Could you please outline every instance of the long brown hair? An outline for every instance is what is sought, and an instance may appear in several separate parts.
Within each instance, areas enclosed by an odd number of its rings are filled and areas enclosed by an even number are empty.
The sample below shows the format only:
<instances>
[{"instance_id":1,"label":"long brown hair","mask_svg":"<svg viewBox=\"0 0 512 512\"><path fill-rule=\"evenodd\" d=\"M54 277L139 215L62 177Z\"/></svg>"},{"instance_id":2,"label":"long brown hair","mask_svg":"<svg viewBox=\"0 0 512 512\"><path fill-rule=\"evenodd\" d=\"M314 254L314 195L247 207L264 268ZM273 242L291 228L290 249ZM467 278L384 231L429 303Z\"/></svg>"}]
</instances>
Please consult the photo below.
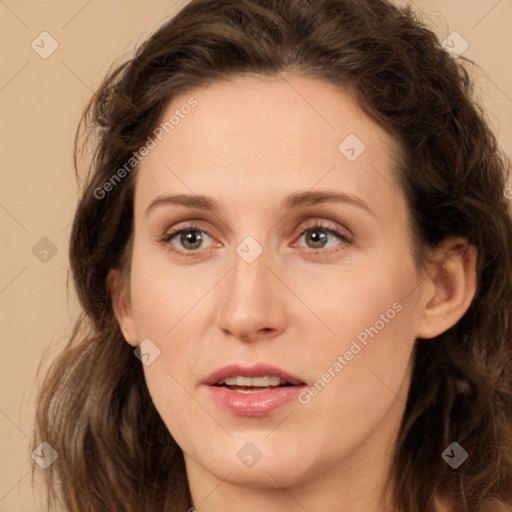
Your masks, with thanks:
<instances>
[{"instance_id":1,"label":"long brown hair","mask_svg":"<svg viewBox=\"0 0 512 512\"><path fill-rule=\"evenodd\" d=\"M123 338L113 313L107 279L110 269L129 267L135 172L129 172L104 195L97 192L146 142L159 121L165 107L176 95L211 82L246 73L275 74L286 71L326 81L351 91L365 113L396 138L402 157L397 169L413 222L415 257L424 264L429 251L448 237L462 236L478 248L478 291L468 311L456 325L433 340L417 340L413 378L390 474L397 509L409 512L435 512L434 495L449 497L456 511L482 511L495 500L512 503L512 228L510 205L505 193L509 166L475 99L468 70L443 49L438 41L409 8L401 10L382 0L193 0L140 46L132 59L111 70L85 110L76 136L75 165L89 170L73 224L70 249L71 270L83 313L64 352L54 361L40 390L32 449L45 440L58 452L58 458L44 473L48 489L48 507L58 503L71 512L125 511L140 512L185 511L191 504L182 453L153 406L139 361ZM468 460L455 470L443 461L440 453L455 440L470 454Z\"/></svg>"}]
</instances>

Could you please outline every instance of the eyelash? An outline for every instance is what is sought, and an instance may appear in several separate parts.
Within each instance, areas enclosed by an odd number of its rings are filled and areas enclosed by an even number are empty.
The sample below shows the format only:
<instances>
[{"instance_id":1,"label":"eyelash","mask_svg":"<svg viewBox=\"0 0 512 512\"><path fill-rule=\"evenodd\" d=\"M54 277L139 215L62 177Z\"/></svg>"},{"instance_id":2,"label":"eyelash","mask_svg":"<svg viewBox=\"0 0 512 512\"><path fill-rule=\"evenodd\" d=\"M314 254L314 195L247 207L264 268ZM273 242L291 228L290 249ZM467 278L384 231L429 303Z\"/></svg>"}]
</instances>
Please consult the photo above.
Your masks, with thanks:
<instances>
[{"instance_id":1,"label":"eyelash","mask_svg":"<svg viewBox=\"0 0 512 512\"><path fill-rule=\"evenodd\" d=\"M199 249L195 250L183 251L178 250L172 245L171 240L182 233L197 232L205 233L205 231L195 224L187 224L189 225L182 226L165 233L163 237L159 240L162 244L167 245L170 251L184 257L197 257ZM314 225L307 228L300 232L299 238L308 232L313 231L323 231L333 236L338 238L347 246L353 245L354 241L351 237L340 233L338 231L327 226L318 221L316 221ZM334 249L330 248L326 249L303 248L309 255L331 254L339 251L341 249Z\"/></svg>"}]
</instances>

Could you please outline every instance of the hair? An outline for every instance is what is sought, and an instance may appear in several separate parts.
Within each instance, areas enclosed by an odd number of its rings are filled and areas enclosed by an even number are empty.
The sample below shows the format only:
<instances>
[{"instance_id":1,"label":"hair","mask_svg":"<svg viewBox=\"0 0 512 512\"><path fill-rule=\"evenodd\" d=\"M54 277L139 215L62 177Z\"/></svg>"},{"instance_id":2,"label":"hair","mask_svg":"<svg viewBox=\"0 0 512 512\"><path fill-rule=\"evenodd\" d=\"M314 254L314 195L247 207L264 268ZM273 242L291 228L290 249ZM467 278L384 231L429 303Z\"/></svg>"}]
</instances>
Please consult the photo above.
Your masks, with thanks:
<instances>
[{"instance_id":1,"label":"hair","mask_svg":"<svg viewBox=\"0 0 512 512\"><path fill-rule=\"evenodd\" d=\"M135 172L129 173L100 200L94 193L146 143L173 97L213 82L252 73L271 76L286 72L327 82L351 93L366 115L390 134L401 152L396 171L410 213L415 261L425 265L428 255L445 240L461 236L477 248L477 292L467 312L454 326L432 340L416 339L412 381L389 475L396 510L411 512L435 512L435 494L448 498L455 512L483 511L496 502L512 502L512 225L510 205L505 193L510 166L474 97L474 86L461 58L453 59L410 7L400 9L383 0L192 0L137 48L134 57L112 68L84 110L75 139L75 167L89 169L73 223L69 253L72 276L83 311L64 350L49 368L39 392L32 448L46 440L58 453L58 458L44 473L49 510L58 505L71 512L99 511L153 512L186 510L191 504L183 456L152 403L140 362L125 341L115 318L107 278L111 270L130 267ZM470 454L468 460L455 470L445 463L440 453L455 440Z\"/></svg>"}]
</instances>

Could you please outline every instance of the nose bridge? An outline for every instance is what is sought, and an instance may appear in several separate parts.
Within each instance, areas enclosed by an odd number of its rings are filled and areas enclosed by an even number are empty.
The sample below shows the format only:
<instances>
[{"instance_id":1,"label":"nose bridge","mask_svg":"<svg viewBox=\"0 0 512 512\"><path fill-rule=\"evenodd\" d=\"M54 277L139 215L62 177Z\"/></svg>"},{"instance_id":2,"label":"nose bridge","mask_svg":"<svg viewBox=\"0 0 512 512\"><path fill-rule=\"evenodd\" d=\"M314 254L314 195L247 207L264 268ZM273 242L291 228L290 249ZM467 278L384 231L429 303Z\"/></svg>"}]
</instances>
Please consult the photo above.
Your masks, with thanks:
<instances>
[{"instance_id":1,"label":"nose bridge","mask_svg":"<svg viewBox=\"0 0 512 512\"><path fill-rule=\"evenodd\" d=\"M268 299L270 294L270 286L268 282L269 272L267 268L268 260L268 255L261 245L256 246L256 242L250 236L250 239L245 239L237 246L233 261L233 268L230 279L231 296L239 301L248 301L253 303L253 308L265 302L261 299Z\"/></svg>"},{"instance_id":2,"label":"nose bridge","mask_svg":"<svg viewBox=\"0 0 512 512\"><path fill-rule=\"evenodd\" d=\"M271 253L266 251L262 245L258 244L252 237L248 237L238 245L233 256L233 266L223 290L223 296L218 312L218 319L219 327L238 337L246 339L262 333L281 329L284 318L284 312L275 284L271 282L273 277L267 266L270 262Z\"/></svg>"}]
</instances>

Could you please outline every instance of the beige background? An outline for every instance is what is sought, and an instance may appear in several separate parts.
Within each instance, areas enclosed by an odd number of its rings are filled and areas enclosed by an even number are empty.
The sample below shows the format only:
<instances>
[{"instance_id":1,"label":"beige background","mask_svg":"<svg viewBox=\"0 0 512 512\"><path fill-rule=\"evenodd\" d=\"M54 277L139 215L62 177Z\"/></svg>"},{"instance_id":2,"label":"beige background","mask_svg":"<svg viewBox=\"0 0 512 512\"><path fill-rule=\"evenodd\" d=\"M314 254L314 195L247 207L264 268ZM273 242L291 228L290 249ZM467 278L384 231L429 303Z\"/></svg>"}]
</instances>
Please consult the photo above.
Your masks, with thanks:
<instances>
[{"instance_id":1,"label":"beige background","mask_svg":"<svg viewBox=\"0 0 512 512\"><path fill-rule=\"evenodd\" d=\"M34 505L31 481L28 442L32 432L34 400L42 375L36 375L41 356L46 353L42 371L65 343L77 310L73 292L67 288L68 242L77 193L72 161L72 143L75 129L84 105L113 61L122 58L161 22L178 8L180 2L159 0L87 1L0 0L1 67L0 72L0 158L1 165L0 218L2 245L0 268L0 323L2 338L0 413L0 512L23 512L43 509ZM507 154L512 156L512 72L510 67L512 0L416 0L414 3L442 41L455 30L470 44L464 54L482 67L473 73L479 87L479 96L486 106L491 124ZM30 46L34 40L40 53L51 47L48 37L41 44L41 32L48 32L58 44L58 49L45 60ZM396 0L401 6L409 2ZM52 256L51 247L58 251Z\"/></svg>"}]
</instances>

